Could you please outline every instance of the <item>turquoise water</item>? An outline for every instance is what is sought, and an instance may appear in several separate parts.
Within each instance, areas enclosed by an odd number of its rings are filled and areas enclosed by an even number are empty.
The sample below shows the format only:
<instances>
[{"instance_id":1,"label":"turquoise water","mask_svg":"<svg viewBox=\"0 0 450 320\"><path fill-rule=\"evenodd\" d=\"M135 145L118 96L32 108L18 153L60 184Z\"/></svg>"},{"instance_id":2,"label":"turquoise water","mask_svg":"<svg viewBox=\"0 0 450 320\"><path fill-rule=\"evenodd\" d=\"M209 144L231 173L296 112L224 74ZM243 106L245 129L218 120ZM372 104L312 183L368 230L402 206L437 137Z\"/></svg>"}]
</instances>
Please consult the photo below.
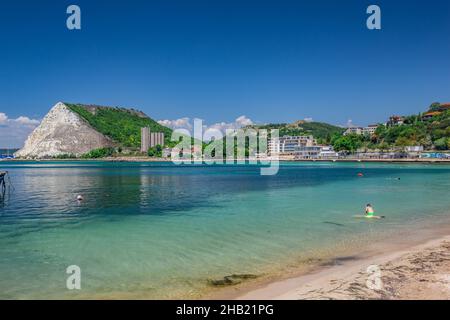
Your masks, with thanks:
<instances>
[{"instance_id":1,"label":"turquoise water","mask_svg":"<svg viewBox=\"0 0 450 320\"><path fill-rule=\"evenodd\" d=\"M14 187L0 206L0 298L12 299L21 298L158 298L197 297L211 288L207 279L219 279L227 275L248 273L258 275L265 275L294 266L314 257L338 254L372 239L383 238L387 232L416 227L423 222L444 220L449 217L450 166L414 164L312 163L284 163L277 176L260 176L258 166L178 166L168 163L43 162L1 162L0 170L8 170ZM77 264L82 270L81 290L66 290L66 267ZM372 203L378 215L387 215L386 219L374 221L351 218L356 214L361 214L367 202ZM84 195L84 201L76 202L76 194ZM364 173L364 177L357 177L358 172Z\"/></svg>"}]
</instances>

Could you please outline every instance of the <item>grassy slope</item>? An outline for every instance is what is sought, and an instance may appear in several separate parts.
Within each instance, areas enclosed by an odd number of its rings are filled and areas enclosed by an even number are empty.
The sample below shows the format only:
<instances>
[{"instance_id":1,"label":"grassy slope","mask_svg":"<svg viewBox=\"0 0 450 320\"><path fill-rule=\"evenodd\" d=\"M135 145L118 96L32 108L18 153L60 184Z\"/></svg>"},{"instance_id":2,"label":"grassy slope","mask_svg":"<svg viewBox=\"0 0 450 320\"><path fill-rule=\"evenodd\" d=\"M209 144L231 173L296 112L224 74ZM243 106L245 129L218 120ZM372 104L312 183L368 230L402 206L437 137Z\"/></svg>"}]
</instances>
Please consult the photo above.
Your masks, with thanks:
<instances>
[{"instance_id":1,"label":"grassy slope","mask_svg":"<svg viewBox=\"0 0 450 320\"><path fill-rule=\"evenodd\" d=\"M150 127L150 130L154 132L164 132L166 144L168 142L172 134L172 130L159 124L154 120L148 117L142 117L135 111L122 108L104 107L96 107L95 114L91 113L85 105L65 103L71 110L79 115L89 123L95 129L121 145L127 147L140 147L141 129L143 127Z\"/></svg>"}]
</instances>

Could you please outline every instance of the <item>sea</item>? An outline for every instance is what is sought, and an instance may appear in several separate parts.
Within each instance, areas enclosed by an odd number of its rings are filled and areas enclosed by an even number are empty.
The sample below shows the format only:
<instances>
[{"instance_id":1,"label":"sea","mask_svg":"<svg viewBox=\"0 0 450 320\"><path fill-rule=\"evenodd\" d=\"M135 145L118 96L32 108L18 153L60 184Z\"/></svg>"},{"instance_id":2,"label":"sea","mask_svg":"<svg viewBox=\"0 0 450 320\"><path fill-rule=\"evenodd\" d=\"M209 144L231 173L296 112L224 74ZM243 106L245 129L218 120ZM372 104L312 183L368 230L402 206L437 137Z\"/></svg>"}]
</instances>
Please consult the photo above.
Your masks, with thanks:
<instances>
[{"instance_id":1,"label":"sea","mask_svg":"<svg viewBox=\"0 0 450 320\"><path fill-rule=\"evenodd\" d=\"M360 250L365 246L403 232L414 233L426 225L447 223L450 217L450 166L445 164L304 162L282 162L278 174L270 176L261 175L261 165L240 164L222 165L178 165L168 162L37 161L1 161L0 171L8 171L7 191L0 201L0 299L157 299L200 298L220 290L229 283L242 285L286 273L303 266ZM360 219L353 216L363 214L367 203L373 206L377 215L385 219Z\"/></svg>"}]
</instances>

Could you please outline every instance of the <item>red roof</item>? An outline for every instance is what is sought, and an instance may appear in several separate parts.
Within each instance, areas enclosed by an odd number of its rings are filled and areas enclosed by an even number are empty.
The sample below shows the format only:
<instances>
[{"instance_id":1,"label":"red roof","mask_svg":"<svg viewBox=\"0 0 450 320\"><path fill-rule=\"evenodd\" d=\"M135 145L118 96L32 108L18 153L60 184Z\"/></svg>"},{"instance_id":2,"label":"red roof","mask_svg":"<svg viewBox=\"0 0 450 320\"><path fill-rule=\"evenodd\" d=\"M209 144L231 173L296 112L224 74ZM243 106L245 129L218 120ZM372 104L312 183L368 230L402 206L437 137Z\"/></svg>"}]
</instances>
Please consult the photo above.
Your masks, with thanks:
<instances>
[{"instance_id":1,"label":"red roof","mask_svg":"<svg viewBox=\"0 0 450 320\"><path fill-rule=\"evenodd\" d=\"M423 115L424 116L432 116L441 114L441 112L437 111L431 111L433 112L428 112Z\"/></svg>"}]
</instances>

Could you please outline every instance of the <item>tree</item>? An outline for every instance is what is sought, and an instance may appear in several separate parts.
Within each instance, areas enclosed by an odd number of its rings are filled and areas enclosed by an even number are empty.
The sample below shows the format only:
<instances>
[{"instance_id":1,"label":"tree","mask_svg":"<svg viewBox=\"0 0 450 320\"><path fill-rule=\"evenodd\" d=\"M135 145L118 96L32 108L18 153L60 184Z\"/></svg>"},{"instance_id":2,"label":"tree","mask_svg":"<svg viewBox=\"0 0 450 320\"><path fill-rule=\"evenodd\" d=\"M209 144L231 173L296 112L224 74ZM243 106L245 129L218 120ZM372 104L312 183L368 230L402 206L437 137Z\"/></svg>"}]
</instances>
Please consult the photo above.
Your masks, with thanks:
<instances>
[{"instance_id":1,"label":"tree","mask_svg":"<svg viewBox=\"0 0 450 320\"><path fill-rule=\"evenodd\" d=\"M439 150L447 150L449 146L450 140L450 139L443 137L442 138L435 140L434 143L435 148Z\"/></svg>"},{"instance_id":2,"label":"tree","mask_svg":"<svg viewBox=\"0 0 450 320\"><path fill-rule=\"evenodd\" d=\"M440 103L438 102L433 102L429 107L429 111L435 111L439 109L440 105Z\"/></svg>"},{"instance_id":3,"label":"tree","mask_svg":"<svg viewBox=\"0 0 450 320\"><path fill-rule=\"evenodd\" d=\"M415 145L415 143L411 141L411 140L406 137L398 137L395 143L397 146L401 146L405 147L408 146Z\"/></svg>"},{"instance_id":4,"label":"tree","mask_svg":"<svg viewBox=\"0 0 450 320\"><path fill-rule=\"evenodd\" d=\"M359 135L353 134L348 134L350 135L343 136L337 137L339 136L333 136L332 140L332 144L335 150L338 151L348 151L353 152L355 151L362 146L362 143L363 137Z\"/></svg>"},{"instance_id":5,"label":"tree","mask_svg":"<svg viewBox=\"0 0 450 320\"><path fill-rule=\"evenodd\" d=\"M162 146L158 144L158 145L149 148L147 153L149 157L162 157Z\"/></svg>"},{"instance_id":6,"label":"tree","mask_svg":"<svg viewBox=\"0 0 450 320\"><path fill-rule=\"evenodd\" d=\"M108 147L104 148L102 148L94 149L87 153L82 155L82 158L88 158L86 159L93 158L101 158L110 156L114 154L114 148Z\"/></svg>"},{"instance_id":7,"label":"tree","mask_svg":"<svg viewBox=\"0 0 450 320\"><path fill-rule=\"evenodd\" d=\"M385 152L385 151L389 150L389 145L387 143L383 142L379 144L379 150L380 148L381 152Z\"/></svg>"}]
</instances>

